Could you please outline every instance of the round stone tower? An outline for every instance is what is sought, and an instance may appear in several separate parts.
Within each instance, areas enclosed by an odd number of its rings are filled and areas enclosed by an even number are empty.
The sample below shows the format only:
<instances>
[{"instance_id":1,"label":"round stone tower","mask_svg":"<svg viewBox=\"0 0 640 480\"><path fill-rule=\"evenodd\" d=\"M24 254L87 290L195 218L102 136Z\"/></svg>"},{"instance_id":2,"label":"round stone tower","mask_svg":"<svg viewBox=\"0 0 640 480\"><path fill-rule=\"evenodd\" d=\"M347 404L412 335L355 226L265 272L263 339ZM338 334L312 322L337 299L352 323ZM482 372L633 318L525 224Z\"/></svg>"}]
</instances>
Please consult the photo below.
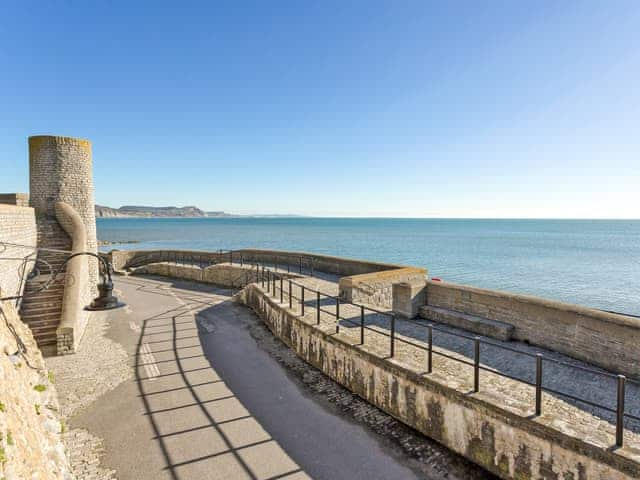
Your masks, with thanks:
<instances>
[{"instance_id":1,"label":"round stone tower","mask_svg":"<svg viewBox=\"0 0 640 480\"><path fill-rule=\"evenodd\" d=\"M45 219L54 219L56 214L55 205L59 200L65 202L75 209L82 219L86 229L88 251L97 252L97 246L94 195L94 188L92 174L92 154L91 143L87 140L67 137L51 136L31 136L29 140L30 192L30 205L35 209L37 217ZM98 262L92 259L89 263L89 278L91 286L95 286L98 278Z\"/></svg>"}]
</instances>

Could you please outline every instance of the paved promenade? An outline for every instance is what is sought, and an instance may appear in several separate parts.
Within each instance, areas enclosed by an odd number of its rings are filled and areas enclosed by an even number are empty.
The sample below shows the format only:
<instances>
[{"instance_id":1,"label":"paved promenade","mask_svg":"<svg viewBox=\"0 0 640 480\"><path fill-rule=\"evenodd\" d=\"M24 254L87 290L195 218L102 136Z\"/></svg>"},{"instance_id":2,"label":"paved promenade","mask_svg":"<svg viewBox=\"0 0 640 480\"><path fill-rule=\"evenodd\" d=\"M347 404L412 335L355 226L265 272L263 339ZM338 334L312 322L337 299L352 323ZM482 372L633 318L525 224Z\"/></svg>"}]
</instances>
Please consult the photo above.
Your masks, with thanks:
<instances>
[{"instance_id":1,"label":"paved promenade","mask_svg":"<svg viewBox=\"0 0 640 480\"><path fill-rule=\"evenodd\" d=\"M415 479L420 478L477 479L490 478L478 468L409 429L350 394L298 360L283 344L277 342L250 310L229 300L229 291L183 281L119 276L116 280L117 294L128 304L126 308L100 314L98 334L107 333L92 343L97 362L91 362L91 349L84 351L82 361L93 366L74 370L75 355L54 360L63 407L67 409L70 432L69 446L80 447L84 439L90 443L75 460L75 468L83 479L256 479ZM392 434L430 460L424 463L403 454L402 449L344 413L331 401L336 398L376 424L375 431L385 431L385 425L397 425ZM304 369L303 382L296 381L283 363ZM123 353L131 373L126 378L109 372L120 371ZM107 360L101 355L104 346L113 346L118 360ZM309 390L307 383L316 385L329 400L323 400ZM101 383L100 374L111 380L111 390L94 387ZM83 401L82 390L90 395Z\"/></svg>"}]
</instances>

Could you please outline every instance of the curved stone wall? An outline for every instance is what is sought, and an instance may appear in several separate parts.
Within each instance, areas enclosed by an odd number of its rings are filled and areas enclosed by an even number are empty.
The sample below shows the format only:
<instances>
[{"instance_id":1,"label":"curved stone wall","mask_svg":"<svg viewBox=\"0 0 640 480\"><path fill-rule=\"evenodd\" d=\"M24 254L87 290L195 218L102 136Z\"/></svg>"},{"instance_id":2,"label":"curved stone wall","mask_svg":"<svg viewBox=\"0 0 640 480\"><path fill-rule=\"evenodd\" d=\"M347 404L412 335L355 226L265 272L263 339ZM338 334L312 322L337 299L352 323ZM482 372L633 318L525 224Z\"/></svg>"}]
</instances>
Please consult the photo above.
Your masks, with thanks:
<instances>
[{"instance_id":1,"label":"curved stone wall","mask_svg":"<svg viewBox=\"0 0 640 480\"><path fill-rule=\"evenodd\" d=\"M89 317L88 312L84 310L84 306L88 304L91 298L92 285L88 283L87 271L89 256L84 255L73 258L67 263L64 293L60 324L57 330L57 355L74 352L84 332ZM56 202L56 218L72 240L72 253L86 252L86 229L79 214L69 205L64 202Z\"/></svg>"}]
</instances>

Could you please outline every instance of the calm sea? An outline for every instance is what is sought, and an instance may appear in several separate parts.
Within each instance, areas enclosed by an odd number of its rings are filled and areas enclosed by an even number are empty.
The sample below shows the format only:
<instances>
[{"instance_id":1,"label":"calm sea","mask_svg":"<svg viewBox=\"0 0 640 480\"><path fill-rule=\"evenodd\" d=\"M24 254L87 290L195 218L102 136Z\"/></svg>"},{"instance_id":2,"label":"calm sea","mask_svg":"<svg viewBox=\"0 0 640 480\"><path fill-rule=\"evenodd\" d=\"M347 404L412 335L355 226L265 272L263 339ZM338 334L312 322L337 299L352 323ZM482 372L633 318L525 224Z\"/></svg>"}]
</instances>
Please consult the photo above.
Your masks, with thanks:
<instances>
[{"instance_id":1,"label":"calm sea","mask_svg":"<svg viewBox=\"0 0 640 480\"><path fill-rule=\"evenodd\" d=\"M141 243L115 245L103 248L136 249L166 248L211 250L250 247L304 251L428 267L430 275L454 282L489 288L536 295L609 310L640 314L640 220L478 220L456 219L360 219L328 218L204 218L182 219L98 219L98 239L116 241L137 240Z\"/></svg>"}]
</instances>

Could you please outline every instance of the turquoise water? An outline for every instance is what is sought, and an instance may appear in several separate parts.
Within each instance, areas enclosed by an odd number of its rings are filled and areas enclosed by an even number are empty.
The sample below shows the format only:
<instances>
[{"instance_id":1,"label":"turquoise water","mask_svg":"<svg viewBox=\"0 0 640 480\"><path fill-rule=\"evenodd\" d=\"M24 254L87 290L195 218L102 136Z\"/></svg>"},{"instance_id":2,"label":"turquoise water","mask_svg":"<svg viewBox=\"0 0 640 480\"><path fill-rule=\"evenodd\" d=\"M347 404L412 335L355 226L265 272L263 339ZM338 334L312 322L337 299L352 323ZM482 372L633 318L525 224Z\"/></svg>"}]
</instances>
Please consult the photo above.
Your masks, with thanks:
<instances>
[{"instance_id":1,"label":"turquoise water","mask_svg":"<svg viewBox=\"0 0 640 480\"><path fill-rule=\"evenodd\" d=\"M98 239L113 241L138 240L142 243L115 245L105 248L134 249L164 248L213 250L249 247L305 251L428 267L430 275L454 282L540 296L604 309L640 314L640 220L512 220L280 218L117 219L98 219Z\"/></svg>"}]
</instances>

